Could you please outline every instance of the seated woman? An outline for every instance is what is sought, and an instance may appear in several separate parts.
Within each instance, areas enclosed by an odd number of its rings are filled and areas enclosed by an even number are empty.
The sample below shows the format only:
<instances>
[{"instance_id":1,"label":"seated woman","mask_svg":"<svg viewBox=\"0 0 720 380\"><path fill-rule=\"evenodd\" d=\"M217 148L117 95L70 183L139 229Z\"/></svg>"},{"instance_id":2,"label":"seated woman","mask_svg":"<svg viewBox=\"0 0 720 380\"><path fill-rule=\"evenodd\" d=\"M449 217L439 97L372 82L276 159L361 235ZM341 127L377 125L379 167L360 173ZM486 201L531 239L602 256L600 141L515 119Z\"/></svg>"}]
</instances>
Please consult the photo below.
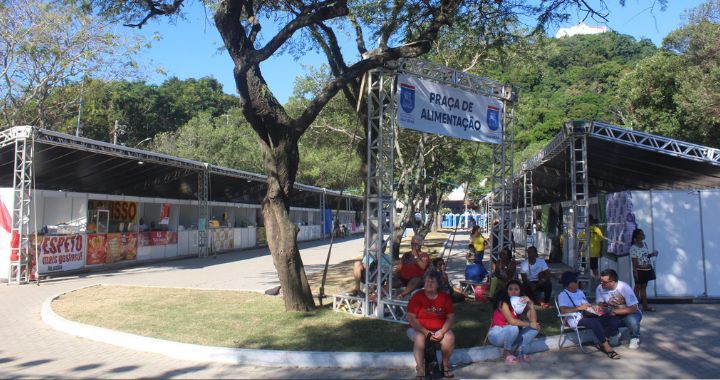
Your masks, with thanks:
<instances>
[{"instance_id":1,"label":"seated woman","mask_svg":"<svg viewBox=\"0 0 720 380\"><path fill-rule=\"evenodd\" d=\"M437 258L432 260L433 270L440 275L440 279L439 291L450 295L452 300L454 303L461 302L465 299L465 295L459 290L453 287L449 280L448 274L445 270L446 266L445 260L441 258Z\"/></svg>"},{"instance_id":2,"label":"seated woman","mask_svg":"<svg viewBox=\"0 0 720 380\"><path fill-rule=\"evenodd\" d=\"M417 376L422 379L425 375L424 350L427 339L440 343L442 355L442 371L443 377L448 378L455 377L448 367L449 359L454 351L455 338L451 328L455 314L453 305L449 295L438 291L441 279L438 273L432 270L427 272L424 278L424 289L414 294L409 301L407 319L411 327L407 331L408 336L413 342L413 353L416 363Z\"/></svg>"},{"instance_id":3,"label":"seated woman","mask_svg":"<svg viewBox=\"0 0 720 380\"><path fill-rule=\"evenodd\" d=\"M511 257L510 251L505 247L500 253L500 257L499 260L492 263L492 277L490 283L490 288L489 293L491 298L495 297L499 290L504 288L507 282L515 277L516 263Z\"/></svg>"},{"instance_id":4,"label":"seated woman","mask_svg":"<svg viewBox=\"0 0 720 380\"><path fill-rule=\"evenodd\" d=\"M592 330L598 343L596 348L606 354L610 359L620 359L620 355L614 351L608 341L608 337L618 334L618 329L619 319L610 317L609 315L598 316L598 310L588 302L583 291L579 289L577 280L578 274L574 272L568 271L562 274L560 281L564 288L564 290L558 294L558 304L560 313L577 313L576 317L568 319L570 327L580 326L588 328Z\"/></svg>"},{"instance_id":5,"label":"seated woman","mask_svg":"<svg viewBox=\"0 0 720 380\"><path fill-rule=\"evenodd\" d=\"M405 288L399 295L399 298L403 298L422 285L423 277L430 264L430 259L428 255L420 250L424 241L420 235L414 235L411 241L411 251L404 254L398 268L398 276Z\"/></svg>"},{"instance_id":6,"label":"seated woman","mask_svg":"<svg viewBox=\"0 0 720 380\"><path fill-rule=\"evenodd\" d=\"M494 303L494 308L491 325L488 335L488 340L492 345L503 348L502 358L507 363L516 363L520 360L528 361L530 345L540 328L532 300L521 294L521 283L517 280L510 280L503 291L499 292ZM526 315L527 322L519 318Z\"/></svg>"}]
</instances>

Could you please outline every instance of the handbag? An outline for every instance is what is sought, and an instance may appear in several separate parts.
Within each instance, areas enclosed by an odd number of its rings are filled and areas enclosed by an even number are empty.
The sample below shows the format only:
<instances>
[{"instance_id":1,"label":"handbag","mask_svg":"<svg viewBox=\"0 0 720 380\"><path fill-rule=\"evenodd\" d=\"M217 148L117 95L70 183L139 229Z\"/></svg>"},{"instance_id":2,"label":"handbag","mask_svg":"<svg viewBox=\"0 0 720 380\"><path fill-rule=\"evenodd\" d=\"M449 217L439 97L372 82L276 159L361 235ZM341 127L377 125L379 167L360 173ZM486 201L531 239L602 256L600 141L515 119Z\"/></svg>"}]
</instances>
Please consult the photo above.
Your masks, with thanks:
<instances>
[{"instance_id":1,"label":"handbag","mask_svg":"<svg viewBox=\"0 0 720 380\"><path fill-rule=\"evenodd\" d=\"M646 277L648 281L656 280L656 274L651 260L651 262L650 266L646 267L638 267L637 270L640 271L644 272ZM647 252L648 249L647 244L643 243Z\"/></svg>"},{"instance_id":2,"label":"handbag","mask_svg":"<svg viewBox=\"0 0 720 380\"><path fill-rule=\"evenodd\" d=\"M576 328L581 320L586 317L589 318L596 317L599 315L583 310L582 312L578 311L572 313L566 317L566 322L568 326L572 328ZM567 295L573 306L573 307L577 308L577 306L568 292L565 289L564 291Z\"/></svg>"}]
</instances>

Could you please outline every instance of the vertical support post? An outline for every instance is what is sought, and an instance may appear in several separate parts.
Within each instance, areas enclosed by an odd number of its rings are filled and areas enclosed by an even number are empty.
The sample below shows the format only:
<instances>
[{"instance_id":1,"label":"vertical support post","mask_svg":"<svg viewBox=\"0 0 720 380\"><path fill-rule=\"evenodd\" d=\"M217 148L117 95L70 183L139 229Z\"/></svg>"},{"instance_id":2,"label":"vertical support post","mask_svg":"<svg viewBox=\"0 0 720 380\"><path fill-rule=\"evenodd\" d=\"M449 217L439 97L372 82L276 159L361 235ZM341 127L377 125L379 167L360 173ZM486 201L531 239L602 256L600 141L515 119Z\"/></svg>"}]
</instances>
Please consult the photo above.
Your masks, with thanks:
<instances>
[{"instance_id":1,"label":"vertical support post","mask_svg":"<svg viewBox=\"0 0 720 380\"><path fill-rule=\"evenodd\" d=\"M512 186L511 181L513 164L512 160L513 138L511 125L513 120L513 99L514 93L511 85L503 88L502 100L504 105L502 119L502 143L493 146L493 158L492 181L493 194L491 206L493 211L487 217L497 219L498 223L492 222L491 235L493 240L492 253L493 257L498 258L501 250L507 248L512 252L511 230L512 226Z\"/></svg>"},{"instance_id":2,"label":"vertical support post","mask_svg":"<svg viewBox=\"0 0 720 380\"><path fill-rule=\"evenodd\" d=\"M526 171L523 176L524 208L525 212L523 222L523 227L527 236L528 226L529 226L530 235L533 236L532 242L526 235L525 244L525 249L532 245L537 245L534 241L535 237L533 233L534 219L533 189L532 176L532 171Z\"/></svg>"},{"instance_id":3,"label":"vertical support post","mask_svg":"<svg viewBox=\"0 0 720 380\"><path fill-rule=\"evenodd\" d=\"M393 241L391 234L394 223L394 203L393 198L394 120L393 73L388 73L382 70L373 70L368 73L368 91L367 95L368 115L367 158L366 221L365 258L367 267L366 274L366 283L369 287L365 295L363 315L383 318L382 302L391 298L392 263ZM371 285L377 293L377 305L371 307L369 299ZM371 260L378 263L374 271L369 270ZM384 261L390 261L390 266L384 265ZM382 285L387 282L387 289ZM386 249L390 255L384 254Z\"/></svg>"},{"instance_id":4,"label":"vertical support post","mask_svg":"<svg viewBox=\"0 0 720 380\"><path fill-rule=\"evenodd\" d=\"M18 135L15 141L15 153L13 171L13 203L11 227L11 249L8 279L8 284L25 284L29 282L30 276L30 230L29 225L32 197L32 168L34 149L33 142L29 141L33 130L29 127L22 135Z\"/></svg>"},{"instance_id":5,"label":"vertical support post","mask_svg":"<svg viewBox=\"0 0 720 380\"><path fill-rule=\"evenodd\" d=\"M326 193L327 191L324 187L323 190L321 194L320 195L320 199L321 221L321 237L323 240L326 239L326 211L325 213L326 205Z\"/></svg>"},{"instance_id":6,"label":"vertical support post","mask_svg":"<svg viewBox=\"0 0 720 380\"><path fill-rule=\"evenodd\" d=\"M199 205L198 228L198 246L199 248L198 257L208 257L210 249L209 245L208 232L209 220L208 222L209 210L209 165L205 162L205 168L198 173L198 199Z\"/></svg>"},{"instance_id":7,"label":"vertical support post","mask_svg":"<svg viewBox=\"0 0 720 380\"><path fill-rule=\"evenodd\" d=\"M587 150L587 135L590 125L585 122L578 122L565 125L571 137L571 143L569 147L569 152L571 160L571 190L573 213L572 234L574 238L573 253L578 259L575 264L575 268L581 273L577 281L581 285L586 282L589 290L591 286L590 249L590 232L588 220L588 208L589 196Z\"/></svg>"},{"instance_id":8,"label":"vertical support post","mask_svg":"<svg viewBox=\"0 0 720 380\"><path fill-rule=\"evenodd\" d=\"M703 271L704 289L703 296L707 297L708 293L707 278L707 265L705 248L704 229L703 219L702 192L701 190L697 190L699 213L700 218L699 222L700 228L700 235L702 244L701 249L702 265ZM655 288L655 295L657 295L657 281L653 281ZM653 249L657 249L654 244L654 237L655 235L653 230Z\"/></svg>"}]
</instances>

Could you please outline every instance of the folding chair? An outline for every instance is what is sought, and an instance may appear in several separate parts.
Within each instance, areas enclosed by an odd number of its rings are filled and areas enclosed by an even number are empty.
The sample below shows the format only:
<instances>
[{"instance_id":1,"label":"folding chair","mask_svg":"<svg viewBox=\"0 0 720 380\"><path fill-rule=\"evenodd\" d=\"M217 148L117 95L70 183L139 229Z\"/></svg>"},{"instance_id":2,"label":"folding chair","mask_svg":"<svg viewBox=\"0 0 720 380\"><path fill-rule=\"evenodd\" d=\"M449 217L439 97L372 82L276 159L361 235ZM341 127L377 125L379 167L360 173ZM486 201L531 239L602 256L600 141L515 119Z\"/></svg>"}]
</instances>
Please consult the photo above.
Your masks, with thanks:
<instances>
[{"instance_id":1,"label":"folding chair","mask_svg":"<svg viewBox=\"0 0 720 380\"><path fill-rule=\"evenodd\" d=\"M583 353L589 353L585 349L582 344L582 338L584 334L587 329L581 326L573 327L570 326L567 321L575 313L561 313L558 303L558 297L555 297L555 305L560 322L559 348L562 348L564 339L567 339L566 335L564 334L565 330L569 330L574 331L576 335L578 340L578 344L580 348Z\"/></svg>"}]
</instances>

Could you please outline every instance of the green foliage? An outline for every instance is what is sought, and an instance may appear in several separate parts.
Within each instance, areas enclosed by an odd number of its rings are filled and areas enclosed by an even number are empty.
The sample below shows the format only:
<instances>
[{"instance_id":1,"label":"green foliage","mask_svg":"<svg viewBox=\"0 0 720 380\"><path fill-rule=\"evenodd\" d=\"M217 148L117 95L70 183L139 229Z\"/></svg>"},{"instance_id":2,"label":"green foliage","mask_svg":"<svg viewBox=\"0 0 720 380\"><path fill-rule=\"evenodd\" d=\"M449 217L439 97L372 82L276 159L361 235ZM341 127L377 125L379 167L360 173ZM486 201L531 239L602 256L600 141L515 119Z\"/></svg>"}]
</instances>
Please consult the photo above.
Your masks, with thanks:
<instances>
[{"instance_id":1,"label":"green foliage","mask_svg":"<svg viewBox=\"0 0 720 380\"><path fill-rule=\"evenodd\" d=\"M126 39L114 33L114 26L106 19L86 14L82 8L56 1L26 0L7 0L0 3L0 115L0 125L8 126L19 125L34 125L47 128L56 127L58 121L76 112L80 91L73 91L67 84L86 78L133 78L136 74L136 66L132 58L141 46L142 39L138 37Z\"/></svg>"},{"instance_id":2,"label":"green foliage","mask_svg":"<svg viewBox=\"0 0 720 380\"><path fill-rule=\"evenodd\" d=\"M686 17L688 23L671 33L663 41L664 50L640 62L635 70L623 79L623 89L626 93L625 104L628 114L628 124L637 129L711 146L720 146L720 64L720 0L711 0L691 11Z\"/></svg>"},{"instance_id":3,"label":"green foliage","mask_svg":"<svg viewBox=\"0 0 720 380\"><path fill-rule=\"evenodd\" d=\"M228 110L228 114L215 117L209 112L201 112L176 131L170 132L162 132L156 135L153 141L153 149L159 152L218 165L253 172L262 172L262 156L254 133L244 118L238 108Z\"/></svg>"},{"instance_id":4,"label":"green foliage","mask_svg":"<svg viewBox=\"0 0 720 380\"><path fill-rule=\"evenodd\" d=\"M222 93L222 87L218 81L213 78L190 79L182 80L173 77L158 86L139 81L108 81L88 79L56 89L45 103L51 105L64 102L69 93L77 97L82 93L83 107L81 122L81 135L90 138L102 141L113 141L112 131L117 120L123 131L118 137L118 142L130 146L159 133L175 131L201 112L207 113L214 118L223 115L237 103L237 98ZM48 128L74 134L77 121L77 109L73 108L69 112L56 115Z\"/></svg>"}]
</instances>

